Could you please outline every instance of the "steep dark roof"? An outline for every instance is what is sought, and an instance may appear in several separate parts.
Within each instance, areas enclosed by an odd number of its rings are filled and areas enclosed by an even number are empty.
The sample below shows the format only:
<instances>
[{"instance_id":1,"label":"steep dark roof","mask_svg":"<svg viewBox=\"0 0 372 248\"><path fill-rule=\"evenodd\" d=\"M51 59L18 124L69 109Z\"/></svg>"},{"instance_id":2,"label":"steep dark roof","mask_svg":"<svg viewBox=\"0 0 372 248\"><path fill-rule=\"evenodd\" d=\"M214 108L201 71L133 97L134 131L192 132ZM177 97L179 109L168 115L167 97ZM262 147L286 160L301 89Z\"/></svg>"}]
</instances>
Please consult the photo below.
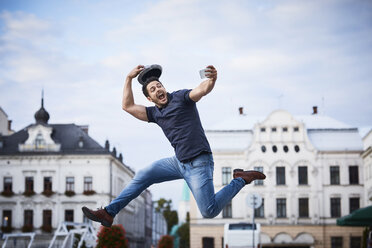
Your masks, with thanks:
<instances>
[{"instance_id":1,"label":"steep dark roof","mask_svg":"<svg viewBox=\"0 0 372 248\"><path fill-rule=\"evenodd\" d=\"M100 145L85 132L81 127L74 124L44 124L38 123L45 126L52 127L53 131L51 137L57 144L61 144L61 148L59 152L49 152L45 151L35 152L20 152L17 145L25 143L28 137L28 128L34 125L30 125L19 131L9 136L2 136L3 145L0 149L0 155L21 155L42 154L46 155L47 154L110 154L109 150L106 149ZM78 144L81 139L84 145L81 149Z\"/></svg>"}]
</instances>

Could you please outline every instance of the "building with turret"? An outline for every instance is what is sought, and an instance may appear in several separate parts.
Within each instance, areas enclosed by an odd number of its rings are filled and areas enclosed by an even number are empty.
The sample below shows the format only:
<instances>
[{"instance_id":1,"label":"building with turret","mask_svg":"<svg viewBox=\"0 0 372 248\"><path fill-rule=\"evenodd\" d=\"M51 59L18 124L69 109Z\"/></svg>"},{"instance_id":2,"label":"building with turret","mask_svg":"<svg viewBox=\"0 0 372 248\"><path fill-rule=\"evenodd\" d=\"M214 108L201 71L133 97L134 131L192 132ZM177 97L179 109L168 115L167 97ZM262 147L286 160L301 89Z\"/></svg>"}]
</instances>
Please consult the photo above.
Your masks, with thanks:
<instances>
[{"instance_id":1,"label":"building with turret","mask_svg":"<svg viewBox=\"0 0 372 248\"><path fill-rule=\"evenodd\" d=\"M134 171L123 162L122 154L117 155L116 148L111 149L108 140L104 147L97 143L88 133L88 126L84 125L68 124L49 124L50 115L44 107L44 103L42 98L40 109L34 114L35 122L10 135L1 136L0 155L0 204L1 226L3 232L25 232L34 231L38 234L51 233L61 221L88 222L81 210L82 206L86 206L92 209L105 206L121 192L134 176ZM131 247L143 247L151 245L152 194L147 190L134 200L116 216L114 224L123 224ZM99 223L93 223L95 227L99 227ZM146 222L146 218L151 220Z\"/></svg>"},{"instance_id":2,"label":"building with turret","mask_svg":"<svg viewBox=\"0 0 372 248\"><path fill-rule=\"evenodd\" d=\"M336 225L337 218L348 214L365 205L364 181L362 152L363 144L357 128L345 124L327 116L319 114L315 110L312 115L295 116L284 110L276 110L267 116L257 117L245 115L240 108L240 114L224 120L207 129L206 133L214 155L214 183L216 192L231 181L233 169L258 170L266 174L267 179L256 181L246 186L242 190L223 210L220 215L213 219L206 219L202 217L193 198L190 203L191 221L190 229L191 247L223 247L224 223L251 222L254 214L256 222L261 224L261 243L263 247L359 247L362 237L362 228L354 227L340 227ZM247 195L254 192L259 194L263 200L261 206L253 211L246 203Z\"/></svg>"}]
</instances>

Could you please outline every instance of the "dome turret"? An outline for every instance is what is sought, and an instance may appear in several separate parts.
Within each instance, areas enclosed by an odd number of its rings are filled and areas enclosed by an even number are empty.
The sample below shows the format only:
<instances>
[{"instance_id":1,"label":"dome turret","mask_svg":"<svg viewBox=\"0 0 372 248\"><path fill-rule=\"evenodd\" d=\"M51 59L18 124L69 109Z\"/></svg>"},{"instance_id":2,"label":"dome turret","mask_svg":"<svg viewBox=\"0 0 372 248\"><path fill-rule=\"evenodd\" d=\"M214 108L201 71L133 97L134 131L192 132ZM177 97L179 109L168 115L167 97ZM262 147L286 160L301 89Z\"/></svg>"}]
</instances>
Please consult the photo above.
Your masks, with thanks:
<instances>
[{"instance_id":1,"label":"dome turret","mask_svg":"<svg viewBox=\"0 0 372 248\"><path fill-rule=\"evenodd\" d=\"M35 113L34 118L35 116L36 123L42 123L47 124L50 117L48 112L46 111L44 107L44 103L43 94L42 95L41 104L41 108Z\"/></svg>"}]
</instances>

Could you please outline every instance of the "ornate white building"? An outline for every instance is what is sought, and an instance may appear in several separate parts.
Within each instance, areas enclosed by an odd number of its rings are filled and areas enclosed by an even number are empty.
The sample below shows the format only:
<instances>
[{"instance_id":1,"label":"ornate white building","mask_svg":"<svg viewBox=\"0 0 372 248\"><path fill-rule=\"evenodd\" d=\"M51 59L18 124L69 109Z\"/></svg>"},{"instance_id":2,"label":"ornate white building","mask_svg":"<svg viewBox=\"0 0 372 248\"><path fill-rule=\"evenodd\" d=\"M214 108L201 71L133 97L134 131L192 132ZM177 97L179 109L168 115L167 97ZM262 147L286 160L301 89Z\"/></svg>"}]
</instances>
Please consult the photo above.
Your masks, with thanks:
<instances>
[{"instance_id":1,"label":"ornate white building","mask_svg":"<svg viewBox=\"0 0 372 248\"><path fill-rule=\"evenodd\" d=\"M362 155L362 157L364 161L364 170L365 190L365 205L367 206L372 205L372 129L370 129L368 133L363 137L364 151Z\"/></svg>"},{"instance_id":2,"label":"ornate white building","mask_svg":"<svg viewBox=\"0 0 372 248\"><path fill-rule=\"evenodd\" d=\"M225 223L252 222L252 209L246 205L246 198L249 193L255 192L260 194L263 199L263 205L254 211L256 222L261 223L261 242L264 247L332 247L347 247L342 244L356 244L361 241L362 228L336 227L336 219L364 206L365 202L362 152L363 145L357 129L326 116L317 114L300 116L294 116L283 110L274 111L268 117L255 117L244 115L241 108L240 115L225 119L206 131L214 156L215 165L214 172L214 183L216 192L231 181L234 167L246 170L260 170L267 175L266 180L258 181L246 186L242 190L222 212L219 216L213 219L206 219L202 217L192 197L191 204L191 247L223 247L223 227Z\"/></svg>"},{"instance_id":3,"label":"ornate white building","mask_svg":"<svg viewBox=\"0 0 372 248\"><path fill-rule=\"evenodd\" d=\"M121 192L134 176L134 171L123 163L122 155L117 156L116 149L110 150L108 140L104 148L88 135L88 126L80 126L73 124L48 124L49 114L44 108L42 99L42 106L35 114L36 122L11 135L0 137L0 211L2 232L36 231L38 234L50 232L57 227L61 221L86 222L81 209L83 205L93 209L106 205ZM152 197L150 191L145 191L117 215L114 224L123 224L131 247L141 247L150 246L152 229ZM99 227L99 223L94 223L94 227Z\"/></svg>"}]
</instances>

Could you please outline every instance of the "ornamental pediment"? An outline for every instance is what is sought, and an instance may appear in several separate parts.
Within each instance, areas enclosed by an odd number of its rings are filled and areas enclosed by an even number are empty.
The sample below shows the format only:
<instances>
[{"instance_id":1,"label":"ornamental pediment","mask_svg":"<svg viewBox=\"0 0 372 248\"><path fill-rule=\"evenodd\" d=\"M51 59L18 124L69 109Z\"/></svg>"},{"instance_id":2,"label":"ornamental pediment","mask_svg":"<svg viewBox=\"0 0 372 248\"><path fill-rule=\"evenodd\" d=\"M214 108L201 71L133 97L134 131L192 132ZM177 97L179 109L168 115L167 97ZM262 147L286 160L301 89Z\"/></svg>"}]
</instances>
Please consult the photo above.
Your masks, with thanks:
<instances>
[{"instance_id":1,"label":"ornamental pediment","mask_svg":"<svg viewBox=\"0 0 372 248\"><path fill-rule=\"evenodd\" d=\"M32 126L28 128L28 139L23 144L19 144L19 151L22 152L56 152L60 151L61 145L62 144L57 144L51 137L52 131L53 131L52 127L39 124Z\"/></svg>"}]
</instances>

